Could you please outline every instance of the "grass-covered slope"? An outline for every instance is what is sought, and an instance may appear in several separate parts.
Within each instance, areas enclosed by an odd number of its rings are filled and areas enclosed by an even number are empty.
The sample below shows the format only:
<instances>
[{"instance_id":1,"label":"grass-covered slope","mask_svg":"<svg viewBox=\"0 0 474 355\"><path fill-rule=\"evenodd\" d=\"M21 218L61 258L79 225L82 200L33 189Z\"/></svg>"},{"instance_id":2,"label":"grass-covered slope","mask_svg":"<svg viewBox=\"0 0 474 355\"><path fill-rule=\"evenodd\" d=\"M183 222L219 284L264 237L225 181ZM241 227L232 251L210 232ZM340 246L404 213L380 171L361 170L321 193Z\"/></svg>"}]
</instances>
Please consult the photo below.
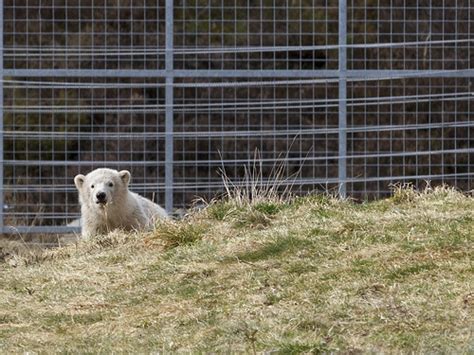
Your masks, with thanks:
<instances>
[{"instance_id":1,"label":"grass-covered slope","mask_svg":"<svg viewBox=\"0 0 474 355\"><path fill-rule=\"evenodd\" d=\"M328 351L441 352L466 353L474 351L473 330L474 293L473 283L474 199L448 189L440 189L427 193L399 189L391 199L361 205L320 196L297 199L290 203L262 201L254 204L219 202L182 221L162 223L154 233L142 235L114 233L96 240L31 255L20 252L5 253L0 268L0 352L41 351L124 351L137 352L160 351L268 351L295 352Z\"/></svg>"}]
</instances>

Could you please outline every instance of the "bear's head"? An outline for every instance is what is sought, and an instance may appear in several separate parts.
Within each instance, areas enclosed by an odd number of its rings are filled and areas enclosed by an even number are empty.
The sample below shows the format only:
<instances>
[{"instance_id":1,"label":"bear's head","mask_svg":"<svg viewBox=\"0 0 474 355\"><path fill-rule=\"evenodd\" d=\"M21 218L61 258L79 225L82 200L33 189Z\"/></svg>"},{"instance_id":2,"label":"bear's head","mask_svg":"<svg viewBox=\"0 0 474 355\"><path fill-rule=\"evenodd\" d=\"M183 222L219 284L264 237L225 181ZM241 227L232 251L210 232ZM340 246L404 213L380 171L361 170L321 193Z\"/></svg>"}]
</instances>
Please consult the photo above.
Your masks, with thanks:
<instances>
[{"instance_id":1,"label":"bear's head","mask_svg":"<svg viewBox=\"0 0 474 355\"><path fill-rule=\"evenodd\" d=\"M131 175L129 171L124 170L120 172L112 169L100 168L91 172L85 176L81 174L77 175L74 179L75 184L79 192L79 196L81 204L85 204L92 208L96 208L103 209L108 206L120 203L122 198L127 195L128 187L130 181Z\"/></svg>"}]
</instances>

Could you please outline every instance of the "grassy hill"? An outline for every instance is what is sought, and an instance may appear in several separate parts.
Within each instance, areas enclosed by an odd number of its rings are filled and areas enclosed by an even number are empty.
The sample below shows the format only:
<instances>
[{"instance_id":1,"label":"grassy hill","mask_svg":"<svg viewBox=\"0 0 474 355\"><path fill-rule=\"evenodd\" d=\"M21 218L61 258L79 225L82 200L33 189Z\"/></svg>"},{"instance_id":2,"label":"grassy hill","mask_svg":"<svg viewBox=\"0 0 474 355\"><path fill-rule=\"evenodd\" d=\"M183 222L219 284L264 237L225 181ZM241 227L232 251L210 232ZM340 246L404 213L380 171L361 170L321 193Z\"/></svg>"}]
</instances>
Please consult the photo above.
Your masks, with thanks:
<instances>
[{"instance_id":1,"label":"grassy hill","mask_svg":"<svg viewBox=\"0 0 474 355\"><path fill-rule=\"evenodd\" d=\"M434 352L469 353L474 351L473 329L474 293L473 251L474 239L474 199L446 188L420 193L407 189L398 189L391 199L361 204L320 196L298 198L288 202L265 200L248 203L235 200L215 203L181 221L161 223L152 234L114 234L52 250L35 252L4 244L0 268L0 352L103 351L147 352L152 351L243 351L247 352L276 351L285 353L342 351L347 352Z\"/></svg>"}]
</instances>

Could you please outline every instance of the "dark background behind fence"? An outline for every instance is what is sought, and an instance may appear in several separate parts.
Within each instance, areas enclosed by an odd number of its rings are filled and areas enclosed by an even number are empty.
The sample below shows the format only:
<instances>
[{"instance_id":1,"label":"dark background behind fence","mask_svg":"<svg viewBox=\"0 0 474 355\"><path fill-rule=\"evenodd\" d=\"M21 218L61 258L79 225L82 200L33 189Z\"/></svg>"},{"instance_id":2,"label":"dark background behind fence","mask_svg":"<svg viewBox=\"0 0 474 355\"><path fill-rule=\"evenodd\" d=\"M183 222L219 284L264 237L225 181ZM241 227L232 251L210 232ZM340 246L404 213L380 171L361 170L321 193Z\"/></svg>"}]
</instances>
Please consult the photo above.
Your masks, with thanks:
<instances>
[{"instance_id":1,"label":"dark background behind fence","mask_svg":"<svg viewBox=\"0 0 474 355\"><path fill-rule=\"evenodd\" d=\"M187 207L197 195L210 198L223 189L218 170L222 167L236 184L243 178L244 166L253 164L256 148L266 177L278 162L284 162L286 183L292 184L295 193L332 190L361 200L386 197L393 182L411 182L418 186L427 181L450 184L466 191L472 189L473 167L473 53L473 0L441 1L330 1L235 1L3 0L3 106L2 153L3 231L60 231L58 227L79 216L79 207L72 177L102 166L132 171L132 189L171 209Z\"/></svg>"}]
</instances>

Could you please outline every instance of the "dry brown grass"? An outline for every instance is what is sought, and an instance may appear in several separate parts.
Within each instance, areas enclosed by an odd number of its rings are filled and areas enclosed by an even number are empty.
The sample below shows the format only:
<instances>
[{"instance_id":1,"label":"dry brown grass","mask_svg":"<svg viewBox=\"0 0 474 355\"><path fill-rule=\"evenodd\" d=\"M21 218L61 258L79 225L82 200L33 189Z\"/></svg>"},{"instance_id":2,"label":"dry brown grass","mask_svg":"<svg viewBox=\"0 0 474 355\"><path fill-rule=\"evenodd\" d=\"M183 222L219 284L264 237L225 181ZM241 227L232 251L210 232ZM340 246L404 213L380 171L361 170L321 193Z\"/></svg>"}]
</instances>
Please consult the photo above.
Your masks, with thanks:
<instances>
[{"instance_id":1,"label":"dry brown grass","mask_svg":"<svg viewBox=\"0 0 474 355\"><path fill-rule=\"evenodd\" d=\"M260 200L250 205L229 200L212 204L206 209L182 221L160 223L152 234L134 234L112 233L104 237L45 252L44 257L29 260L26 254L15 263L0 263L0 352L76 352L227 351L297 353L301 352L472 353L474 346L472 335L474 303L472 256L474 237L474 200L451 189L439 188L427 192L399 189L391 199L358 205L321 195L281 202Z\"/></svg>"}]
</instances>

